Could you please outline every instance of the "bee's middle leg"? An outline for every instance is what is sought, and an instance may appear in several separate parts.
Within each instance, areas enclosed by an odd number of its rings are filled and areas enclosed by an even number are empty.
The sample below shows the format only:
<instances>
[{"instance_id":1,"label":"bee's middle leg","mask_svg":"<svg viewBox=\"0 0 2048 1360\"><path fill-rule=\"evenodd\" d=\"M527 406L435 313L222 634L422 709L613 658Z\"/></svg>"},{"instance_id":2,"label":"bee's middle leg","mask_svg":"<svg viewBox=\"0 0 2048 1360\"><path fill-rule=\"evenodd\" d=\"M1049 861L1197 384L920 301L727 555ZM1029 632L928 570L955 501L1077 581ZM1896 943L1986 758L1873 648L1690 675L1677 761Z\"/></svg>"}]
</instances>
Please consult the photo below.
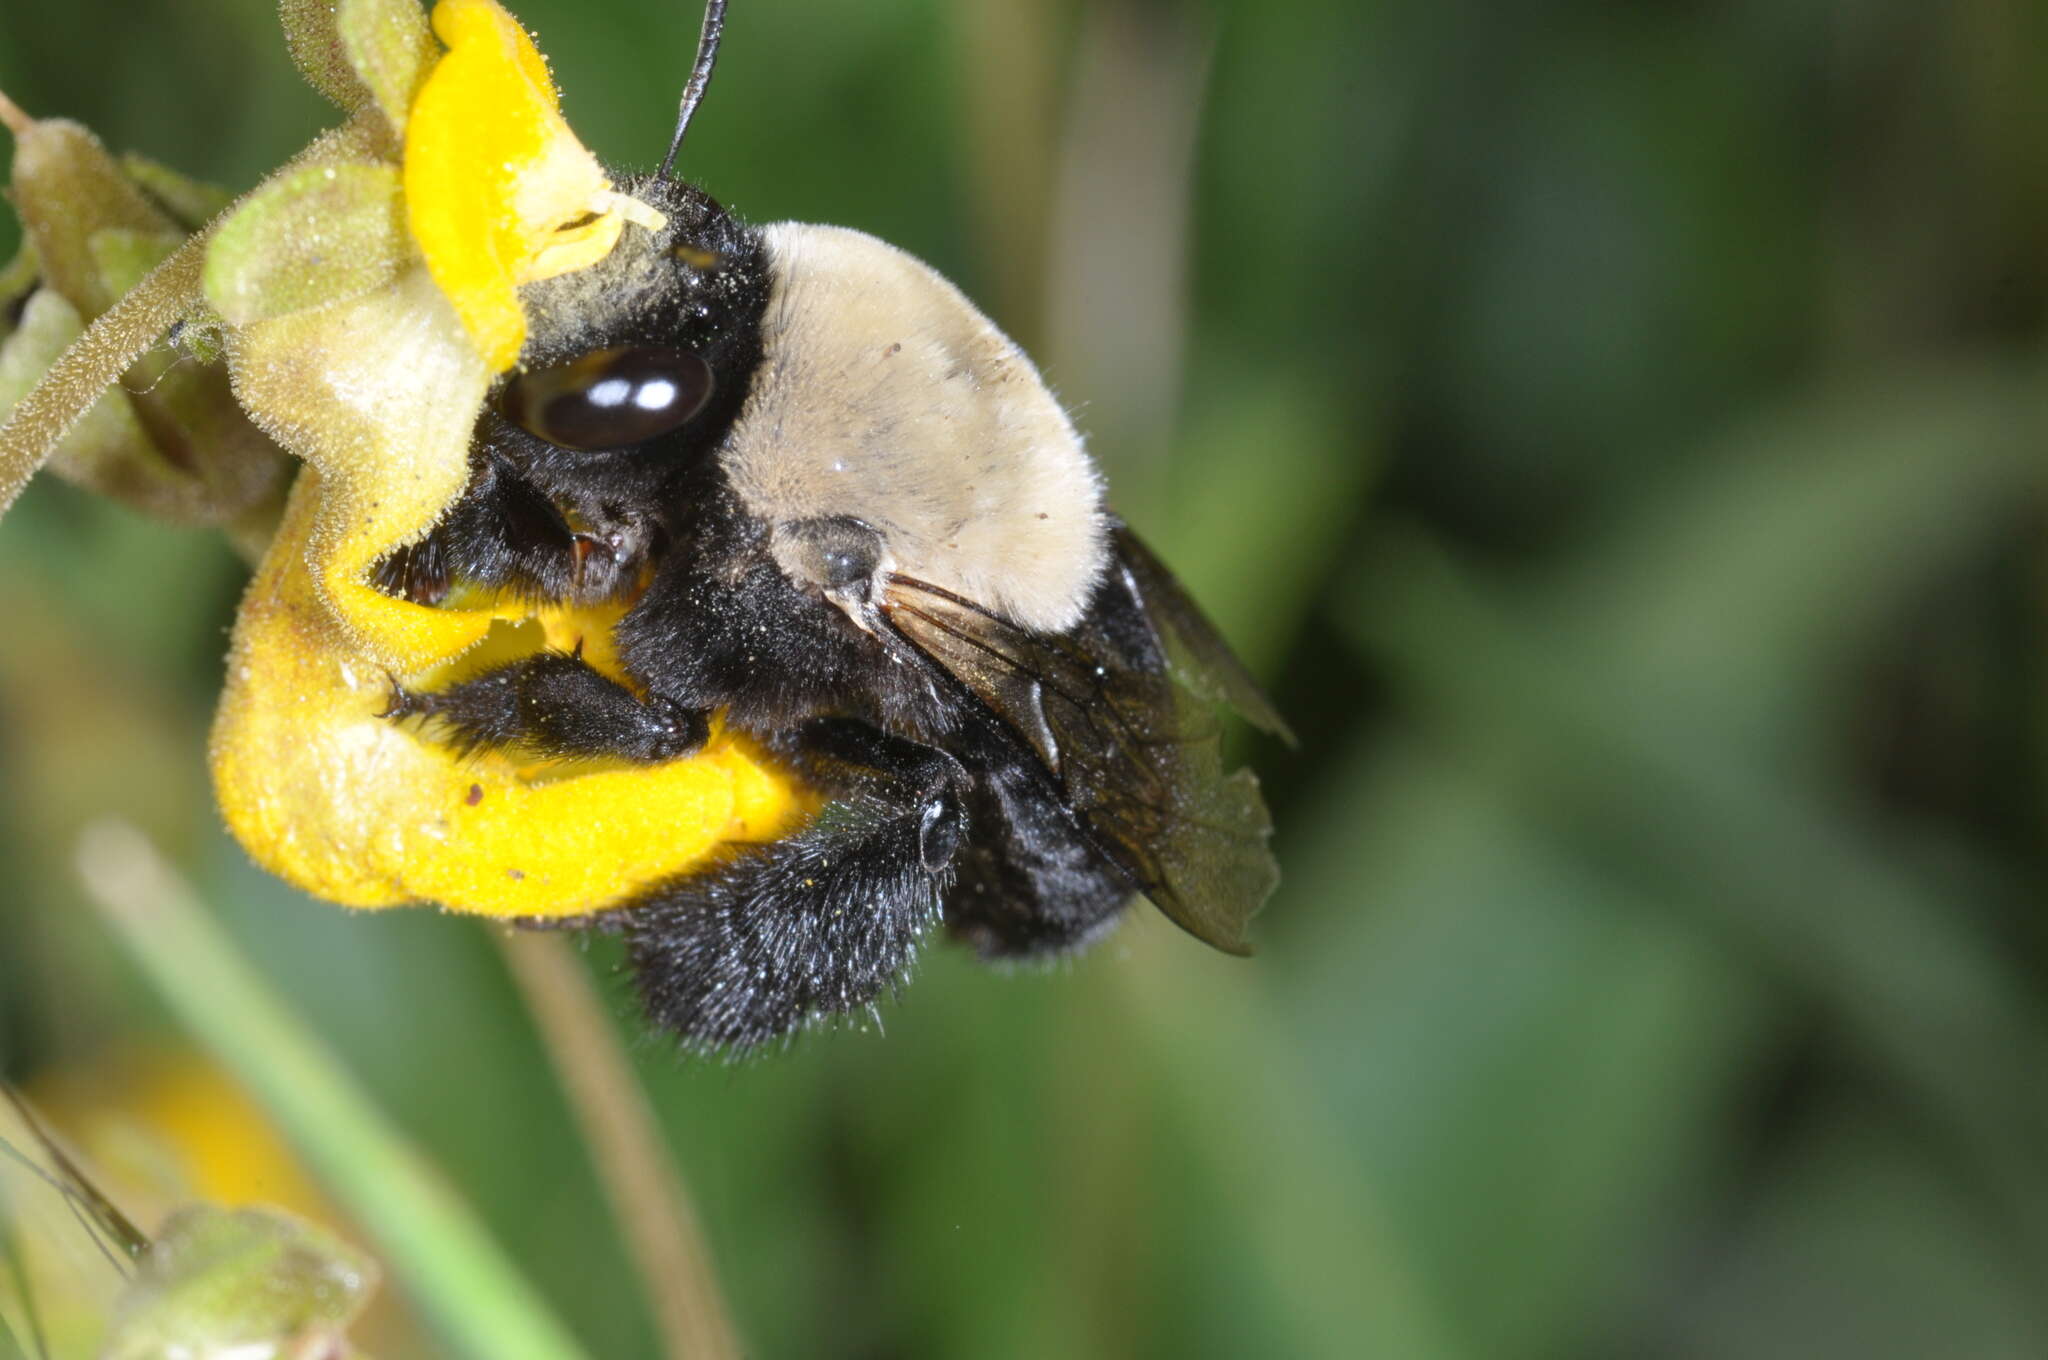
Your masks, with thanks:
<instances>
[{"instance_id":1,"label":"bee's middle leg","mask_svg":"<svg viewBox=\"0 0 2048 1360\"><path fill-rule=\"evenodd\" d=\"M548 759L613 758L649 764L673 760L699 750L709 735L708 714L654 695L644 698L570 654L544 652L495 669L443 691L419 692L396 687L383 716L395 720L419 716L438 724L440 735L461 753L506 749L524 750Z\"/></svg>"}]
</instances>

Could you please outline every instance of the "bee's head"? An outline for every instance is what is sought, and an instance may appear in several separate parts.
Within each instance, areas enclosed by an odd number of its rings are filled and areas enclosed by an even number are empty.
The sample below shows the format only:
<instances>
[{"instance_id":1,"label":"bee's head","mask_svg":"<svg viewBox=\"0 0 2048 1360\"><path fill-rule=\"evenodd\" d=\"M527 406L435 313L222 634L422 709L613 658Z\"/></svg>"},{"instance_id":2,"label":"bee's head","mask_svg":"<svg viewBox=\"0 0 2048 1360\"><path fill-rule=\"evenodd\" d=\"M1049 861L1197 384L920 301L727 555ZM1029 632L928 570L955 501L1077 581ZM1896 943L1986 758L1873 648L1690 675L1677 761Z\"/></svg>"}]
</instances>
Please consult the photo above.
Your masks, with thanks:
<instances>
[{"instance_id":1,"label":"bee's head","mask_svg":"<svg viewBox=\"0 0 2048 1360\"><path fill-rule=\"evenodd\" d=\"M672 163L710 76L723 23L725 0L711 0L673 139L657 174L621 179L619 190L662 216L658 230L630 222L609 254L589 267L524 286L521 300L530 325L517 367L500 380L477 427L477 438L548 486L573 477L579 491L593 491L592 480L639 487L712 448L738 412L760 354L760 320L770 288L760 239L700 187L671 177Z\"/></svg>"},{"instance_id":2,"label":"bee's head","mask_svg":"<svg viewBox=\"0 0 2048 1360\"><path fill-rule=\"evenodd\" d=\"M519 366L501 380L478 426L478 435L545 483L573 469L579 478L609 473L636 484L712 448L739 410L760 355L760 323L770 287L760 238L694 185L650 178L623 183L621 189L665 214L668 222L657 232L629 224L611 253L589 268L528 285L521 291L530 327Z\"/></svg>"}]
</instances>

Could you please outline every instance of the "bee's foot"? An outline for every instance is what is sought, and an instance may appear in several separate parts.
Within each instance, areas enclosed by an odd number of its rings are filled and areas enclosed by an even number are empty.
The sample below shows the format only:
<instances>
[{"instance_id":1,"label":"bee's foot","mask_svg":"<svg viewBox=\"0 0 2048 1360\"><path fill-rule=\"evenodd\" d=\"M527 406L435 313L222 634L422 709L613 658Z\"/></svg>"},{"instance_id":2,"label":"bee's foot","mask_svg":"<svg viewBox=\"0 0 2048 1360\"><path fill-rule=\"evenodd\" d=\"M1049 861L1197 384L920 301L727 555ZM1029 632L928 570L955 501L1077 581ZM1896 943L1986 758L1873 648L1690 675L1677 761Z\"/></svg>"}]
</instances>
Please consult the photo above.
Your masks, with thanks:
<instances>
[{"instance_id":1,"label":"bee's foot","mask_svg":"<svg viewBox=\"0 0 2048 1360\"><path fill-rule=\"evenodd\" d=\"M386 707L375 716L381 719L398 723L411 717L430 715L438 707L435 695L405 688L395 677L390 677Z\"/></svg>"}]
</instances>

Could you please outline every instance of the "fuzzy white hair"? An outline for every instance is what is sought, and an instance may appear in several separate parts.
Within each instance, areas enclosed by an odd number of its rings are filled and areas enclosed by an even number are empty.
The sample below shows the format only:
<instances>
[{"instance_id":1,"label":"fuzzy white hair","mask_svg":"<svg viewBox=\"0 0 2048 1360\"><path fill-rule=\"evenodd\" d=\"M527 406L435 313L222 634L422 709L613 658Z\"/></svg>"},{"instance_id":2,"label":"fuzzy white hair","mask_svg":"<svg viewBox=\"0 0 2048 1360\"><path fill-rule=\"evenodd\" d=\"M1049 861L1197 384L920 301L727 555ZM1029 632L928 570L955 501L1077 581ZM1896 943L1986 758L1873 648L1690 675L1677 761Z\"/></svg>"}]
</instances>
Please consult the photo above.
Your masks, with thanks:
<instances>
[{"instance_id":1,"label":"fuzzy white hair","mask_svg":"<svg viewBox=\"0 0 2048 1360\"><path fill-rule=\"evenodd\" d=\"M1074 427L1029 358L943 277L914 257L861 232L836 227L781 222L762 228L774 286L763 322L764 357L723 456L733 487L751 511L771 524L849 515L881 533L893 570L960 594L1028 629L1060 633L1077 623L1105 566L1108 551L1101 481Z\"/></svg>"}]
</instances>

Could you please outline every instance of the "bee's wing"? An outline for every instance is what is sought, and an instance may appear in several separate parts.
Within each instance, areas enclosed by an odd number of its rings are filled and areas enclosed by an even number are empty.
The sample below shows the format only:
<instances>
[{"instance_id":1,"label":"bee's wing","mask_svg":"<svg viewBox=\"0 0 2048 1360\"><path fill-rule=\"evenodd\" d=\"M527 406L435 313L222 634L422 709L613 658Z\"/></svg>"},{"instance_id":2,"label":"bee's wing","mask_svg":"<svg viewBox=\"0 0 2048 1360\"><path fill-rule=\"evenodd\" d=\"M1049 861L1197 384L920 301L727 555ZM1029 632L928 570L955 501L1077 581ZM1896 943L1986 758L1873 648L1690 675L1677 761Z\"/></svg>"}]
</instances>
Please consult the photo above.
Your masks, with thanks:
<instances>
[{"instance_id":1,"label":"bee's wing","mask_svg":"<svg viewBox=\"0 0 2048 1360\"><path fill-rule=\"evenodd\" d=\"M1231 707L1255 727L1294 746L1298 744L1294 734L1274 708L1269 698L1174 576L1130 529L1119 524L1111 533L1116 556L1141 599L1145 612L1169 643L1169 660L1179 678L1202 697Z\"/></svg>"},{"instance_id":2,"label":"bee's wing","mask_svg":"<svg viewBox=\"0 0 2048 1360\"><path fill-rule=\"evenodd\" d=\"M885 609L898 634L956 682L1038 757L1084 832L1168 917L1199 938L1228 953L1249 953L1246 924L1276 886L1279 874L1266 845L1272 822L1250 771L1223 772L1215 699L1229 700L1269 730L1285 731L1270 706L1205 620L1138 541L1120 528L1104 596L1082 625L1067 635L1032 634L949 592L901 577L890 578Z\"/></svg>"}]
</instances>

